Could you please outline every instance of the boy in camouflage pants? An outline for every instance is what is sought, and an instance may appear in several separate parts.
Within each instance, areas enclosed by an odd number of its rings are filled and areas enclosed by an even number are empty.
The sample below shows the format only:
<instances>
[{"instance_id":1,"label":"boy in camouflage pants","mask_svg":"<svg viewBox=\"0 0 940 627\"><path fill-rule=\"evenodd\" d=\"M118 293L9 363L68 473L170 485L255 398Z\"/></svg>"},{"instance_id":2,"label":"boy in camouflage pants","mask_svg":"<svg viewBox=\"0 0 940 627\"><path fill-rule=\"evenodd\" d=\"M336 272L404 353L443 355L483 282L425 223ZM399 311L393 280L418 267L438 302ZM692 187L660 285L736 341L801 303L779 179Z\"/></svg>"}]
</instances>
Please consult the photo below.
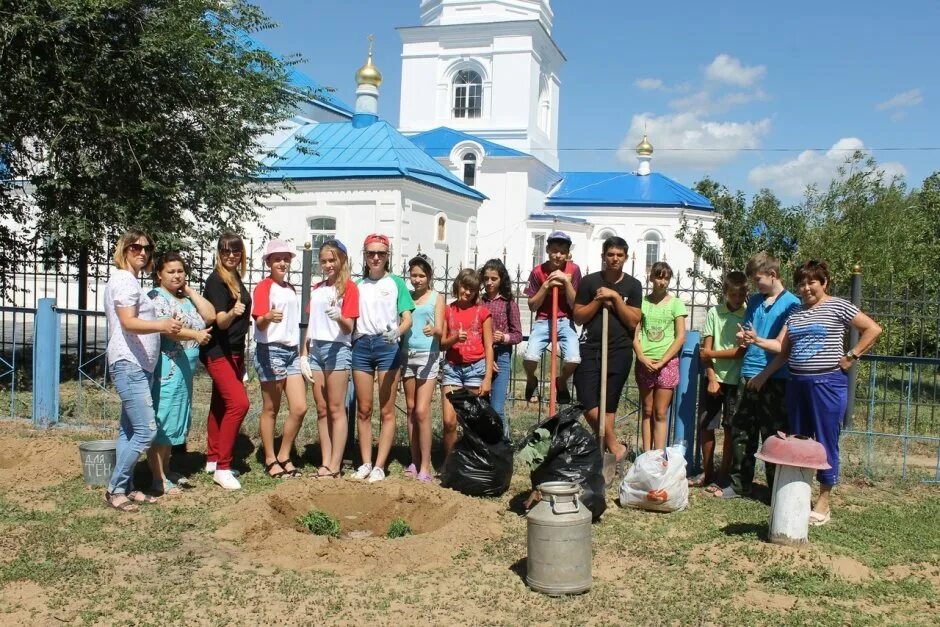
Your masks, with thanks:
<instances>
[{"instance_id":1,"label":"boy in camouflage pants","mask_svg":"<svg viewBox=\"0 0 940 627\"><path fill-rule=\"evenodd\" d=\"M781 284L779 261L766 253L762 252L753 256L746 265L746 274L757 292L748 300L745 321L739 333L744 355L742 364L738 406L732 419L732 460L729 485L713 494L720 498L735 498L751 492L755 469L755 455L762 441L779 430L789 431L785 402L785 390L789 372L785 367L780 369L761 388L751 381L773 359L774 354L762 347L762 339L776 339L790 314L801 307L800 300ZM774 466L766 463L768 487L773 485Z\"/></svg>"}]
</instances>

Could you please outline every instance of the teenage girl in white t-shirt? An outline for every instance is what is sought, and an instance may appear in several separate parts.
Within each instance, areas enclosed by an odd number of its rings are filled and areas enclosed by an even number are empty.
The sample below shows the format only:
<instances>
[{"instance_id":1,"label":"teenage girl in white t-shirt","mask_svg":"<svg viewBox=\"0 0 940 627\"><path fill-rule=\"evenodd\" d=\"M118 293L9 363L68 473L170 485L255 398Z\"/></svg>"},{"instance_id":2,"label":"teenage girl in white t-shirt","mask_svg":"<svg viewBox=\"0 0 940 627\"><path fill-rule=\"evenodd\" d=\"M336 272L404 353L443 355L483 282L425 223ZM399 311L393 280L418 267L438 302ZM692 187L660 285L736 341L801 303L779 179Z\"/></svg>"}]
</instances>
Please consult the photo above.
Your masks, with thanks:
<instances>
[{"instance_id":1,"label":"teenage girl in white t-shirt","mask_svg":"<svg viewBox=\"0 0 940 627\"><path fill-rule=\"evenodd\" d=\"M252 315L254 322L256 347L254 363L260 381L263 402L259 428L265 457L264 466L269 476L276 478L295 477L301 475L290 460L294 441L306 414L306 388L300 369L298 348L300 315L299 298L293 286L286 280L294 254L285 242L273 239L267 245L263 260L270 270L270 274L256 286L253 296ZM280 449L275 453L274 444L276 420L282 396L286 392L288 402L288 416L284 423Z\"/></svg>"},{"instance_id":2,"label":"teenage girl in white t-shirt","mask_svg":"<svg viewBox=\"0 0 940 627\"><path fill-rule=\"evenodd\" d=\"M395 423L395 399L401 362L399 343L400 336L411 328L414 303L402 279L390 273L390 243L387 235L371 234L364 241L365 276L358 282L360 305L351 364L356 394L360 452L363 460L354 477L360 480L368 478L369 482L382 481L385 477L384 468L394 441ZM376 378L379 388L381 427L375 464L372 464L372 430L371 421Z\"/></svg>"},{"instance_id":3,"label":"teenage girl in white t-shirt","mask_svg":"<svg viewBox=\"0 0 940 627\"><path fill-rule=\"evenodd\" d=\"M319 263L324 280L315 285L311 294L306 340L301 349L301 370L305 378L311 382L318 418L318 426L322 463L317 473L318 477L339 477L348 432L346 402L351 356L351 337L359 312L358 289L350 278L350 269L345 245L334 239L323 243L319 252Z\"/></svg>"}]
</instances>

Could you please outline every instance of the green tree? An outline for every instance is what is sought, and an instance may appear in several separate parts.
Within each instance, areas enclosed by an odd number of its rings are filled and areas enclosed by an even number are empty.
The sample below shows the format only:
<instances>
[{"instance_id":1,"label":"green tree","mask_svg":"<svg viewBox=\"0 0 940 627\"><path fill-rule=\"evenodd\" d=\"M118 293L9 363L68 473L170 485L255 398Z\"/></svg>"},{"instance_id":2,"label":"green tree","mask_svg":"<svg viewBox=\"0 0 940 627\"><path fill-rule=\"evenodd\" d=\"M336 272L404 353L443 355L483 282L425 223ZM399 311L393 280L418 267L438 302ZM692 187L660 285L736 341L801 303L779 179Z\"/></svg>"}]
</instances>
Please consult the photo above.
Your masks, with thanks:
<instances>
[{"instance_id":1,"label":"green tree","mask_svg":"<svg viewBox=\"0 0 940 627\"><path fill-rule=\"evenodd\" d=\"M0 274L7 275L14 261L12 251L23 251L26 241L35 242L49 260L106 256L116 234L133 224L152 232L163 250L206 242L224 228L235 228L257 219L268 188L253 183L261 135L288 117L303 94L289 88L288 75L295 58L281 59L252 43L247 34L273 26L260 10L243 0L5 0L0 6L0 249Z\"/></svg>"},{"instance_id":2,"label":"green tree","mask_svg":"<svg viewBox=\"0 0 940 627\"><path fill-rule=\"evenodd\" d=\"M802 230L802 224L799 218L792 210L784 208L777 197L769 190L763 189L753 197L749 206L742 191L731 193L728 188L709 178L705 178L695 184L694 190L710 199L714 207L715 220L713 226L714 237L710 237L699 220L690 220L686 215L682 216L677 234L678 239L690 246L695 256L714 270L721 272L732 270L744 270L748 258L759 251L767 251L787 263L793 259ZM709 289L720 290L720 278L716 273L696 267L687 270L688 275L705 282Z\"/></svg>"}]
</instances>

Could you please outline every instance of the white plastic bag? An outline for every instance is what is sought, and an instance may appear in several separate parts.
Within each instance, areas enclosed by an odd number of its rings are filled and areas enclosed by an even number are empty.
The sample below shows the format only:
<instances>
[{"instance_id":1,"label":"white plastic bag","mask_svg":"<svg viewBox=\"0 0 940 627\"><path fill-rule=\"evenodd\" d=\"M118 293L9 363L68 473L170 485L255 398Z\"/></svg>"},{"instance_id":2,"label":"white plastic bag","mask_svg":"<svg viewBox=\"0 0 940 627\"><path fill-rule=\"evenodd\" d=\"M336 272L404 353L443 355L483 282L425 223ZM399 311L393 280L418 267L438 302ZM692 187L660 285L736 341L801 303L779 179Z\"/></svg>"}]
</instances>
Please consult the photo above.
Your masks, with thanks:
<instances>
[{"instance_id":1,"label":"white plastic bag","mask_svg":"<svg viewBox=\"0 0 940 627\"><path fill-rule=\"evenodd\" d=\"M620 486L620 506L662 512L672 512L684 510L688 504L688 487L686 473L686 462L684 458L684 446L678 445L666 449L649 451L640 455L628 471Z\"/></svg>"}]
</instances>

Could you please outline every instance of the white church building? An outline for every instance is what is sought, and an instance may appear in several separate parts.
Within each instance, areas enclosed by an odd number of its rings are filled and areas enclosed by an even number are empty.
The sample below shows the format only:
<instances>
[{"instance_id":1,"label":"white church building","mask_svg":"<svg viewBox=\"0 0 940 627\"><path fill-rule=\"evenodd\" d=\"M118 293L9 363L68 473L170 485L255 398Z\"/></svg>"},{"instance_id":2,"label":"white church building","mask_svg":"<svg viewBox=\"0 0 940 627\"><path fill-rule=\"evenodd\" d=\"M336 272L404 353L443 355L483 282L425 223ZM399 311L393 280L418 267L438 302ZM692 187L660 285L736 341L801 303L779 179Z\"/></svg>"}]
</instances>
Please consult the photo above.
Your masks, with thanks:
<instances>
[{"instance_id":1,"label":"white church building","mask_svg":"<svg viewBox=\"0 0 940 627\"><path fill-rule=\"evenodd\" d=\"M504 258L512 274L519 268L524 278L534 262L543 260L546 235L557 229L573 237L572 258L587 270L598 270L603 239L615 235L629 242L636 275L642 276L650 264L665 257L677 272L693 266L692 251L675 237L683 214L711 230L713 210L710 200L652 169L653 147L645 136L638 146L636 171L574 172L563 170L558 153L558 129L564 55L552 37L553 15L549 0L420 0L420 25L398 28L402 42L400 119L397 129L381 118L381 74L370 50L367 62L356 72L357 96L354 110L329 94L299 111L290 122L266 139L275 156L264 159L260 180L279 189L280 197L270 197L266 226L298 246L310 240L314 246L335 235L356 251L367 234L378 231L391 237L396 268L420 250L432 256L438 264L467 265L493 257ZM281 186L289 178L290 189Z\"/></svg>"}]
</instances>

